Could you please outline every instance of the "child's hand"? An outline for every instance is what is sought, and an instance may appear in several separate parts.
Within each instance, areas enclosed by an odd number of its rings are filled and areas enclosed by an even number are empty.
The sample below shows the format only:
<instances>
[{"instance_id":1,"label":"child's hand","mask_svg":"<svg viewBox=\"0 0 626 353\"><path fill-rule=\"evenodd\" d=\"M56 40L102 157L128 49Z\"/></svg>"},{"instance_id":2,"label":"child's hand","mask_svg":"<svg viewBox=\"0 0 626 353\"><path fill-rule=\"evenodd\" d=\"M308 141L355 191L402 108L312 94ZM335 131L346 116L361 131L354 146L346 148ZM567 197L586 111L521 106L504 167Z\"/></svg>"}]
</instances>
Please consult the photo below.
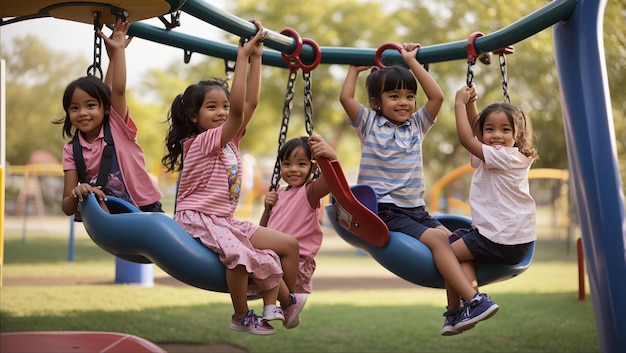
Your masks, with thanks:
<instances>
[{"instance_id":1,"label":"child's hand","mask_svg":"<svg viewBox=\"0 0 626 353\"><path fill-rule=\"evenodd\" d=\"M90 194L95 194L96 198L100 201L106 201L106 194L101 190L101 186L94 187L90 184L86 183L82 183L75 187L71 192L72 197L76 198L80 201L83 201L84 197Z\"/></svg>"},{"instance_id":2,"label":"child's hand","mask_svg":"<svg viewBox=\"0 0 626 353\"><path fill-rule=\"evenodd\" d=\"M371 68L371 66L362 66L350 65L350 70L354 70L358 73L365 71Z\"/></svg>"},{"instance_id":3,"label":"child's hand","mask_svg":"<svg viewBox=\"0 0 626 353\"><path fill-rule=\"evenodd\" d=\"M123 21L120 19L118 19L115 24L111 35L107 36L100 30L98 33L103 40L107 51L108 56L111 57L111 52L115 50L122 49L126 48L132 39L132 37L128 39L126 37L130 24L128 21Z\"/></svg>"},{"instance_id":4,"label":"child's hand","mask_svg":"<svg viewBox=\"0 0 626 353\"><path fill-rule=\"evenodd\" d=\"M272 207L276 204L278 197L278 195L276 191L270 191L265 195L264 204L265 208L268 209Z\"/></svg>"},{"instance_id":5,"label":"child's hand","mask_svg":"<svg viewBox=\"0 0 626 353\"><path fill-rule=\"evenodd\" d=\"M476 89L474 84L472 84L471 87L464 86L457 91L456 94L455 99L455 103L461 103L464 105L466 105L471 102L475 102L477 98L477 96Z\"/></svg>"},{"instance_id":6,"label":"child's hand","mask_svg":"<svg viewBox=\"0 0 626 353\"><path fill-rule=\"evenodd\" d=\"M269 33L268 31L264 30L261 24L258 20L254 19L250 19L249 21L253 23L257 27L257 31L262 33L261 34L261 38L255 43L255 46L251 56L261 57L263 53L263 41L268 37Z\"/></svg>"},{"instance_id":7,"label":"child's hand","mask_svg":"<svg viewBox=\"0 0 626 353\"><path fill-rule=\"evenodd\" d=\"M317 135L313 135L309 137L309 144L311 148L312 154L315 159L322 157L331 160L336 160L337 156L335 152L332 148L321 136Z\"/></svg>"},{"instance_id":8,"label":"child's hand","mask_svg":"<svg viewBox=\"0 0 626 353\"><path fill-rule=\"evenodd\" d=\"M251 22L256 25L257 29L257 33L252 37L247 39L243 38L239 41L239 45L238 52L247 57L250 57L253 53L257 53L257 44L261 45L260 51L262 55L262 43L258 43L268 36L268 32L263 29L261 22L255 19L252 19Z\"/></svg>"},{"instance_id":9,"label":"child's hand","mask_svg":"<svg viewBox=\"0 0 626 353\"><path fill-rule=\"evenodd\" d=\"M420 47L421 46L417 43L403 43L402 47L401 54L402 57L405 62L408 62L408 60L417 60L416 57L418 51Z\"/></svg>"}]
</instances>

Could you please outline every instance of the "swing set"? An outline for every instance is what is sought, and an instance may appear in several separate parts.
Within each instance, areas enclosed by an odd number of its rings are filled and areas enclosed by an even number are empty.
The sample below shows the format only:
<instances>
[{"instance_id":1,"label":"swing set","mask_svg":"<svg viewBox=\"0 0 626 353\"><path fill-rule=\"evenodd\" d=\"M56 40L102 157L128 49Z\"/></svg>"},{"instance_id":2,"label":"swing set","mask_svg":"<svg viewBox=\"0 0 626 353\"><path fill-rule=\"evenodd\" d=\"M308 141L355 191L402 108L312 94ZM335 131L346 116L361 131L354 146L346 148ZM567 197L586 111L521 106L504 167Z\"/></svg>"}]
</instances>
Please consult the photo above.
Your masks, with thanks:
<instances>
[{"instance_id":1,"label":"swing set","mask_svg":"<svg viewBox=\"0 0 626 353\"><path fill-rule=\"evenodd\" d=\"M554 0L513 24L487 35L476 35L471 42L477 54L492 52L500 55L502 61L512 45L552 26L554 33L555 55L560 85L565 131L572 182L579 205L578 209L582 235L588 261L588 272L602 351L626 351L626 318L623 314L626 310L626 282L618 279L626 278L624 204L615 151L614 134L602 42L602 12L607 0ZM226 289L223 268L216 255L187 234L166 214L142 213L120 200L109 197L110 208L126 213L106 214L98 205L94 197L90 196L80 205L84 225L95 243L116 256L138 263L154 263L174 277L196 287L219 292ZM3 25L18 21L50 16L86 23L94 23L94 14L99 14L99 23L110 24L121 14L132 22L128 35L183 49L186 60L195 52L228 60L236 59L236 46L179 33L173 30L178 24L178 14L182 11L235 35L247 38L257 32L254 24L230 14L202 0L120 1L109 3L6 0L0 10ZM365 248L383 265L401 277L419 276L414 282L421 285L439 287L438 274L430 265L427 250L400 243L408 238L387 230L375 215L375 194L365 186L348 186L338 161L318 161L323 172L331 176L333 201L326 210L341 236L355 246ZM376 65L376 49L323 47L317 48L310 42L302 45L297 56L302 63L330 64ZM284 61L284 53L296 53L300 42L289 32L270 32L264 44L271 49L263 53L264 65L290 68L291 61ZM460 41L420 48L417 59L422 63L468 59L468 74L476 58L469 58L468 41ZM401 62L399 52L383 50L379 60ZM157 16L166 25L164 29L136 21ZM469 221L453 217L441 222L452 229ZM496 270L496 277L523 271L526 263L518 264L521 268ZM499 279L482 277L486 270L476 268L482 285ZM421 258L425 264L408 264L410 258ZM98 61L100 51L94 48L94 64ZM392 256L396 263L386 264ZM164 18L169 13L171 22Z\"/></svg>"}]
</instances>

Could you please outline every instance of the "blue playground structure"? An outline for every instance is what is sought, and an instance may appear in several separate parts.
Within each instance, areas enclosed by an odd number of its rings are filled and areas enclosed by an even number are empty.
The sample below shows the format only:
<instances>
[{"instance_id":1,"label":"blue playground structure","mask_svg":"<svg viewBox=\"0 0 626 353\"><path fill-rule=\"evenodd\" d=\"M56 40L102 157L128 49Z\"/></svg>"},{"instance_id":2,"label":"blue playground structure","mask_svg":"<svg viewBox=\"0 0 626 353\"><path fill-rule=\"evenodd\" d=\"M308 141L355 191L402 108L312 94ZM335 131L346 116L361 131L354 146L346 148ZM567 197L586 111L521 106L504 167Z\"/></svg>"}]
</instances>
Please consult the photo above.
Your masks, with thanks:
<instances>
[{"instance_id":1,"label":"blue playground structure","mask_svg":"<svg viewBox=\"0 0 626 353\"><path fill-rule=\"evenodd\" d=\"M474 45L478 53L491 52L514 44L552 26L554 33L554 44L571 178L576 197L598 334L602 352L626 352L626 269L626 219L624 213L624 197L617 158L602 36L603 18L607 0L553 0L543 7L512 24L495 32L476 38ZM257 32L254 25L201 0L119 1L108 4L91 2L57 3L53 1L33 1L3 0L0 15L14 19L2 22L2 26L18 20L50 16L88 23L92 23L94 11L102 11L102 23L113 23L113 13L125 13L133 21L170 14L182 11L233 34L247 38ZM141 23L135 23L130 26L129 35L183 49L187 57L195 52L234 61L237 47ZM301 61L335 64L376 65L375 58L376 49L320 47L320 59L310 44L299 47ZM129 213L109 216L90 209L91 205L89 199L81 206L88 212L94 211L95 221L86 216L85 226L93 232L112 224L127 227L115 217L125 217L135 230L149 224L155 227L152 241L158 244L156 232L171 233L168 223L172 221L158 215ZM419 62L425 63L467 59L467 40L422 47L418 54ZM267 50L263 55L263 64L288 68L280 53L293 53L298 47L298 40L270 30L264 45L276 51ZM188 283L205 283L198 287L212 290L226 287L217 274L215 279L195 278L183 268L173 267L154 256L148 261L154 261L172 275ZM168 239L159 251L181 251L175 262L188 262L182 258L191 252L198 261L214 261L207 253L201 253L194 243L183 244ZM147 261L141 246L129 241L126 245L129 252L118 255L137 262ZM400 59L399 52L389 51L384 53L383 59ZM113 244L97 243L104 248L115 252Z\"/></svg>"}]
</instances>

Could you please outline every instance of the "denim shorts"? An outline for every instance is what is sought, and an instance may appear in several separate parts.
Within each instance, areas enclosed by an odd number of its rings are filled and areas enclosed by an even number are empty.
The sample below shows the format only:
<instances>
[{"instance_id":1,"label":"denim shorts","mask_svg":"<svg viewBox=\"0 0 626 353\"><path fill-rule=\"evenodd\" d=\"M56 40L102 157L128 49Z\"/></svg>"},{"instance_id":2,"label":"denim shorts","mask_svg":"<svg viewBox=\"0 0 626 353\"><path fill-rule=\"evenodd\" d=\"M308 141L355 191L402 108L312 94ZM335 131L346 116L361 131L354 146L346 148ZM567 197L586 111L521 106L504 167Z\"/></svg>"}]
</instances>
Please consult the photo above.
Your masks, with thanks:
<instances>
[{"instance_id":1,"label":"denim shorts","mask_svg":"<svg viewBox=\"0 0 626 353\"><path fill-rule=\"evenodd\" d=\"M413 237L419 239L425 231L431 228L435 228L442 225L438 220L429 215L424 206L412 208L403 208L390 203L378 203L378 214L388 227L390 231L394 231L404 233Z\"/></svg>"},{"instance_id":2,"label":"denim shorts","mask_svg":"<svg viewBox=\"0 0 626 353\"><path fill-rule=\"evenodd\" d=\"M477 262L497 263L507 265L513 265L521 262L529 250L533 242L521 244L510 245L500 244L496 243L481 235L477 229L473 228L462 228L454 231L453 235L460 237L463 241Z\"/></svg>"}]
</instances>

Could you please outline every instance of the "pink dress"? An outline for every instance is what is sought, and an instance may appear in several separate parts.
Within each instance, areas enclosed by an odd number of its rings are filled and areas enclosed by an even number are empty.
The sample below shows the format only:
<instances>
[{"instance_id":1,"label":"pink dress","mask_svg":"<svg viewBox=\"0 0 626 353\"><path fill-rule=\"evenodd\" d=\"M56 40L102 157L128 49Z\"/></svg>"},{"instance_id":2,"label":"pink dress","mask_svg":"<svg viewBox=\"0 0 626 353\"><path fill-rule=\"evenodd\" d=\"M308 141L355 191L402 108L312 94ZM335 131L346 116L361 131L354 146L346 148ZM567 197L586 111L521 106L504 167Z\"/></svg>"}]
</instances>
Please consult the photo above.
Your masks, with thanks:
<instances>
[{"instance_id":1,"label":"pink dress","mask_svg":"<svg viewBox=\"0 0 626 353\"><path fill-rule=\"evenodd\" d=\"M320 205L318 201L316 208L312 208L308 200L305 186L287 189L285 186L278 189L278 199L276 203L272 208L272 212L267 224L268 228L274 229L293 236L298 240L299 246L299 270L297 279L295 292L300 293L312 293L312 277L316 267L314 258L320 249L323 238L323 233L320 225L319 212Z\"/></svg>"},{"instance_id":2,"label":"pink dress","mask_svg":"<svg viewBox=\"0 0 626 353\"><path fill-rule=\"evenodd\" d=\"M233 215L238 202L241 184L241 164L238 146L243 135L234 137L224 148L220 147L222 126L204 132L184 142L184 159L174 219L189 233L218 254L225 267L232 269L239 265L244 266L251 279L248 289L248 294L257 295L278 285L283 275L280 259L274 251L267 249L255 249L249 239L259 227L253 223L234 219Z\"/></svg>"}]
</instances>

